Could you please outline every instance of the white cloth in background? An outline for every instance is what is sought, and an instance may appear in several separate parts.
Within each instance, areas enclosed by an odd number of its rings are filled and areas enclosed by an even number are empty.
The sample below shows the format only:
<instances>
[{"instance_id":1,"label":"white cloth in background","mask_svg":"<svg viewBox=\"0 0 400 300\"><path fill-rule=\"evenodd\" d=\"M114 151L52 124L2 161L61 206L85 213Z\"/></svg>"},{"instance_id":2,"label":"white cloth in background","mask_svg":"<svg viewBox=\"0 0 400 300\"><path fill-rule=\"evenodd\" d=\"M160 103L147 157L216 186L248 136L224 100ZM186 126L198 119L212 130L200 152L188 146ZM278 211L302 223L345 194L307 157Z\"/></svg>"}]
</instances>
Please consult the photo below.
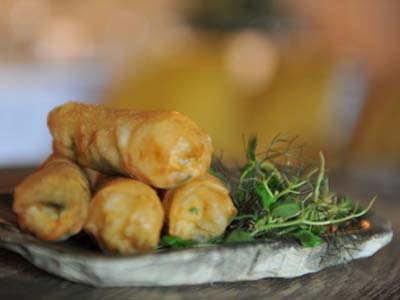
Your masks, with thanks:
<instances>
[{"instance_id":1,"label":"white cloth in background","mask_svg":"<svg viewBox=\"0 0 400 300\"><path fill-rule=\"evenodd\" d=\"M97 102L100 98L102 88L109 78L109 73L105 68L98 65L55 65L0 65L0 168L12 166L33 165L38 164L46 158L51 151L51 138L47 126L47 114L52 108L69 100L75 100L85 102Z\"/></svg>"}]
</instances>

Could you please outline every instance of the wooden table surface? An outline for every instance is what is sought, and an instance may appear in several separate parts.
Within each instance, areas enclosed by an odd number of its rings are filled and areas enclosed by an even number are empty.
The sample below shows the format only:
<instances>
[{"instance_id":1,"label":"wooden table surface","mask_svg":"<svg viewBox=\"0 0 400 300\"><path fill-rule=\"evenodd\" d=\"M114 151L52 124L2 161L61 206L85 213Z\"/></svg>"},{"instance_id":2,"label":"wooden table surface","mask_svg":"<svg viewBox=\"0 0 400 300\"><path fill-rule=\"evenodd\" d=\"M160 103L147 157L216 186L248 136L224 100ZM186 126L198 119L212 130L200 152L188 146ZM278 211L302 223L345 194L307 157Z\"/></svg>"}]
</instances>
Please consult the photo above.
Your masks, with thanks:
<instances>
[{"instance_id":1,"label":"wooden table surface","mask_svg":"<svg viewBox=\"0 0 400 300\"><path fill-rule=\"evenodd\" d=\"M321 299L400 299L400 173L393 173L389 175L352 176L343 174L334 174L333 179L334 189L347 194L366 203L371 196L378 195L378 200L374 208L379 214L391 220L394 231L394 237L391 243L371 258L354 261L346 265L330 268L315 274L308 275L295 279L267 279L250 282L226 283L219 283L196 286L186 286L162 288L118 288L100 289L69 282L49 274L34 267L18 255L0 248L0 300L47 299L51 300L66 299L82 300L99 299L121 299L125 300L136 299L210 299ZM30 168L16 169L0 170L0 192L12 191L14 185L31 172Z\"/></svg>"}]
</instances>

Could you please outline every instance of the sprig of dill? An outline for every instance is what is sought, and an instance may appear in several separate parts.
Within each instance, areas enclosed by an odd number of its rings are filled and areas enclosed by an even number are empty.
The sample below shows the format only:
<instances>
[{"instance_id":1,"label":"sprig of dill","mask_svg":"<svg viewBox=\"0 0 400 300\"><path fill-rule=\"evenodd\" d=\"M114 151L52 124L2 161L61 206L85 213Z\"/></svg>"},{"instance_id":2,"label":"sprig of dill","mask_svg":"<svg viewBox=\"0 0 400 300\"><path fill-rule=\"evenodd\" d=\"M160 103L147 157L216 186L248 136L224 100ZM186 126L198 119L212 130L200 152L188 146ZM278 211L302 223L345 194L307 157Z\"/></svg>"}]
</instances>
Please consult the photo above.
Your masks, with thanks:
<instances>
[{"instance_id":1,"label":"sprig of dill","mask_svg":"<svg viewBox=\"0 0 400 300\"><path fill-rule=\"evenodd\" d=\"M306 165L303 155L303 146L296 145L296 138L288 139L281 136L275 137L265 152L257 153L258 142L256 135L248 139L246 150L246 164L234 170L225 167L220 159L214 158L210 172L221 179L230 190L231 196L238 211L238 215L234 218L226 231L222 236L207 242L207 245L228 242L246 242L258 239L273 238L293 238L299 241L304 247L313 247L321 244L330 239L329 232L333 226L344 226L347 222L356 220L366 214L374 204L374 197L366 208L362 209L348 197L336 195L330 191L324 156L320 153L320 164L316 167L310 167ZM164 236L160 248L181 248L193 246L193 242L189 243L176 237Z\"/></svg>"}]
</instances>

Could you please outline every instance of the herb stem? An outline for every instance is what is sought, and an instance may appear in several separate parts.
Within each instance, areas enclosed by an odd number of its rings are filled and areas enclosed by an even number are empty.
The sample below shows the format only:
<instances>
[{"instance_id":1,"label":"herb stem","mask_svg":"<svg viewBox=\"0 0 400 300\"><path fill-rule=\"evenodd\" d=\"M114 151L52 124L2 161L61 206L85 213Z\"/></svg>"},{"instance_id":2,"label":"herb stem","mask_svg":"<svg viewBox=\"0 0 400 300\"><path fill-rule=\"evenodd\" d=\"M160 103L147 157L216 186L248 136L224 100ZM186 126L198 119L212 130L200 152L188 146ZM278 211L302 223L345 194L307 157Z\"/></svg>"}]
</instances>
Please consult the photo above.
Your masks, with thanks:
<instances>
[{"instance_id":1,"label":"herb stem","mask_svg":"<svg viewBox=\"0 0 400 300\"><path fill-rule=\"evenodd\" d=\"M313 199L315 203L318 202L320 195L320 188L322 181L324 177L325 169L325 160L323 155L321 151L319 154L321 162L319 173L316 184L315 188L314 197Z\"/></svg>"},{"instance_id":2,"label":"herb stem","mask_svg":"<svg viewBox=\"0 0 400 300\"><path fill-rule=\"evenodd\" d=\"M299 188L307 183L306 181L302 181L300 182L292 185L288 187L277 195L275 198L278 199L283 196L290 193L298 194L299 192L295 190Z\"/></svg>"},{"instance_id":3,"label":"herb stem","mask_svg":"<svg viewBox=\"0 0 400 300\"><path fill-rule=\"evenodd\" d=\"M247 214L245 215L239 215L233 218L232 220L239 220L249 218L255 219L257 217L253 214Z\"/></svg>"},{"instance_id":4,"label":"herb stem","mask_svg":"<svg viewBox=\"0 0 400 300\"><path fill-rule=\"evenodd\" d=\"M300 225L321 226L334 224L344 222L348 220L360 217L367 213L370 209L374 203L376 199L376 197L371 200L371 201L367 208L356 214L352 214L342 218L335 219L323 221L312 221L302 218L297 219L292 221L281 223L266 224L266 225L262 227L258 230L252 233L253 236L271 229L278 228L293 226Z\"/></svg>"},{"instance_id":5,"label":"herb stem","mask_svg":"<svg viewBox=\"0 0 400 300\"><path fill-rule=\"evenodd\" d=\"M240 182L239 186L243 185L242 184L244 179L245 179L249 172L253 170L255 166L255 164L256 163L252 162L250 164L245 170L240 177L239 182Z\"/></svg>"}]
</instances>

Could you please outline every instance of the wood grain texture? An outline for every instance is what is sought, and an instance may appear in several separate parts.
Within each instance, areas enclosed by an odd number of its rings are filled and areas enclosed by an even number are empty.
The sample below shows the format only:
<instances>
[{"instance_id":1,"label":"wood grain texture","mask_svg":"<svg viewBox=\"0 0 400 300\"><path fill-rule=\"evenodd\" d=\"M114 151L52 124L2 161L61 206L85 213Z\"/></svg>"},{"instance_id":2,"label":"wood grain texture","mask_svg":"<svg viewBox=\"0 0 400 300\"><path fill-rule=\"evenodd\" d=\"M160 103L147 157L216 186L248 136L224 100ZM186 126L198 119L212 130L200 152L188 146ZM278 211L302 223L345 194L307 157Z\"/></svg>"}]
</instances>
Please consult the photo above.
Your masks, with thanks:
<instances>
[{"instance_id":1,"label":"wood grain texture","mask_svg":"<svg viewBox=\"0 0 400 300\"><path fill-rule=\"evenodd\" d=\"M371 228L355 233L341 235L341 251L335 247L324 244L314 248L307 248L290 239L277 241L269 240L238 244L229 244L152 253L121 257L106 256L100 252L90 237L83 233L61 242L53 243L40 240L20 230L15 215L12 210L12 194L0 194L0 246L20 254L34 265L51 273L74 282L83 283L98 287L129 287L191 285L218 282L235 282L247 280L257 280L263 278L293 278L319 271L330 266L342 264L351 260L370 256L390 242L393 235L390 224L376 215L370 214Z\"/></svg>"},{"instance_id":2,"label":"wood grain texture","mask_svg":"<svg viewBox=\"0 0 400 300\"><path fill-rule=\"evenodd\" d=\"M78 300L103 299L172 299L292 299L400 299L400 204L400 192L397 181L393 183L365 180L351 180L343 175L333 178L333 184L336 190L342 191L356 198L367 201L368 197L379 194L379 200L374 209L381 215L391 220L394 231L394 239L390 244L371 258L355 261L347 265L329 268L318 273L290 280L280 279L268 279L251 282L246 282L193 286L161 288L124 288L98 289L62 280L37 269L16 254L0 249L0 300L22 299L74 299ZM0 188L9 189L13 187L1 185L2 179L8 175L0 172ZM23 177L24 172L20 170L21 174L19 178Z\"/></svg>"}]
</instances>

